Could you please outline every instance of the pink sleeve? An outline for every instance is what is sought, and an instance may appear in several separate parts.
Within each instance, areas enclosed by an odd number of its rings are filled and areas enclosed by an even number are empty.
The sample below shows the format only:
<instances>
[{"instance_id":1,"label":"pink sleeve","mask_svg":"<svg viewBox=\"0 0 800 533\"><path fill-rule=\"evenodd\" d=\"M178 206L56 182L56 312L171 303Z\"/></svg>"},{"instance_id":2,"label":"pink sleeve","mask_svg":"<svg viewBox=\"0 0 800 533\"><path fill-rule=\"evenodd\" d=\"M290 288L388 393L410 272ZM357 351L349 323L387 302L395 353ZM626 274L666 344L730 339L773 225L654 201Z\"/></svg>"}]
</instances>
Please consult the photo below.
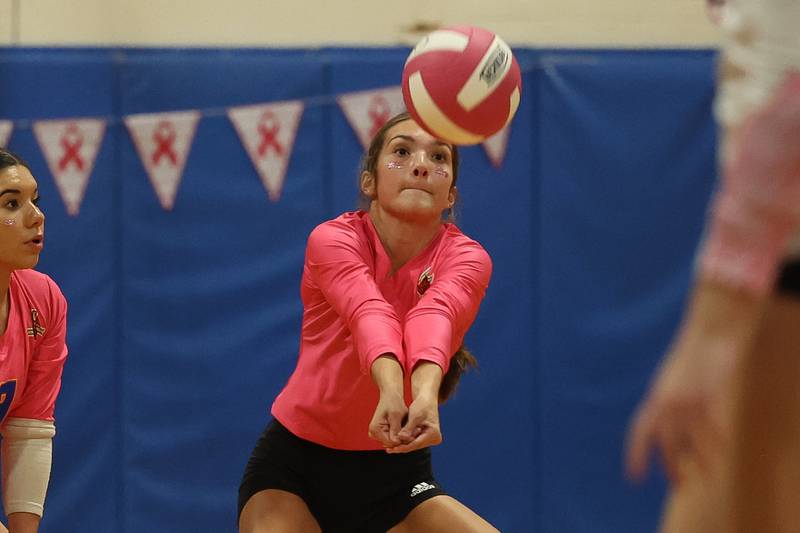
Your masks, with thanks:
<instances>
[{"instance_id":1,"label":"pink sleeve","mask_svg":"<svg viewBox=\"0 0 800 533\"><path fill-rule=\"evenodd\" d=\"M55 402L60 390L62 373L68 350L66 344L66 326L67 304L65 298L54 282L48 279L49 295L49 306L47 321L43 323L45 330L44 338L35 350L29 367L23 396L20 401L9 414L9 417L27 418L54 421Z\"/></svg>"},{"instance_id":2,"label":"pink sleeve","mask_svg":"<svg viewBox=\"0 0 800 533\"><path fill-rule=\"evenodd\" d=\"M490 257L477 243L468 242L456 247L437 269L441 272L435 272L433 282L418 303L406 315L404 330L404 339L406 354L406 372L410 373L419 361L429 361L438 364L446 374L449 367L450 360L462 341L466 332L474 320L490 280L492 265Z\"/></svg>"},{"instance_id":3,"label":"pink sleeve","mask_svg":"<svg viewBox=\"0 0 800 533\"><path fill-rule=\"evenodd\" d=\"M777 90L768 104L747 118L726 147L722 186L714 201L700 259L700 277L744 290L757 295L764 295L772 289L780 262L786 255L789 239L800 226L800 74L793 72Z\"/></svg>"},{"instance_id":4,"label":"pink sleeve","mask_svg":"<svg viewBox=\"0 0 800 533\"><path fill-rule=\"evenodd\" d=\"M797 216L773 208L761 207L742 191L722 190L714 202L707 234L701 251L699 267L701 278L746 291L755 295L765 295L772 289L780 262L785 254L789 238L798 223Z\"/></svg>"},{"instance_id":5,"label":"pink sleeve","mask_svg":"<svg viewBox=\"0 0 800 533\"><path fill-rule=\"evenodd\" d=\"M372 364L382 354L393 353L403 365L402 332L398 317L393 307L384 298L374 279L374 274L363 258L368 252L368 246L350 227L340 227L334 222L328 222L317 227L309 236L306 254L306 263L310 277L318 286L328 302L347 325L354 339L362 372L368 374Z\"/></svg>"}]
</instances>

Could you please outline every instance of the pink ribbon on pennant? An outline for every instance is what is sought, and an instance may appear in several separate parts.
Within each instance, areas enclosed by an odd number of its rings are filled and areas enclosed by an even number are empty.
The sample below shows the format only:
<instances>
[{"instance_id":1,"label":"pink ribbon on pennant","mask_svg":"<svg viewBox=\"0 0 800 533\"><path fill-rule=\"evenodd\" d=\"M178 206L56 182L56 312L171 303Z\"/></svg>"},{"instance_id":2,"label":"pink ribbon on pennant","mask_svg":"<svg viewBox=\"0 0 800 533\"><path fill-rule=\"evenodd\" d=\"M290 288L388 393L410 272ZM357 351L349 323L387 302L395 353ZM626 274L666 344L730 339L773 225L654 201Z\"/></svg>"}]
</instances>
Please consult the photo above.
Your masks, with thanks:
<instances>
[{"instance_id":1,"label":"pink ribbon on pennant","mask_svg":"<svg viewBox=\"0 0 800 533\"><path fill-rule=\"evenodd\" d=\"M276 138L280 129L280 123L270 111L265 111L262 116L258 126L258 130L261 135L261 142L258 148L258 153L260 157L264 157L267 151L271 147L279 155L283 155L284 148Z\"/></svg>"},{"instance_id":2,"label":"pink ribbon on pennant","mask_svg":"<svg viewBox=\"0 0 800 533\"><path fill-rule=\"evenodd\" d=\"M64 153L58 164L59 171L65 171L70 163L74 163L78 170L84 171L84 162L80 155L80 150L82 147L84 139L82 134L76 123L69 123L65 130L63 135L60 140L60 144L64 149Z\"/></svg>"},{"instance_id":3,"label":"pink ribbon on pennant","mask_svg":"<svg viewBox=\"0 0 800 533\"><path fill-rule=\"evenodd\" d=\"M151 159L154 165L158 165L163 155L167 157L173 166L177 166L177 155L173 149L173 145L177 136L173 124L169 121L163 119L158 125L153 134L153 140L157 145Z\"/></svg>"},{"instance_id":4,"label":"pink ribbon on pennant","mask_svg":"<svg viewBox=\"0 0 800 533\"><path fill-rule=\"evenodd\" d=\"M372 124L369 136L373 137L384 124L389 120L391 111L389 104L383 96L379 95L374 95L371 101L367 112L372 122Z\"/></svg>"}]
</instances>

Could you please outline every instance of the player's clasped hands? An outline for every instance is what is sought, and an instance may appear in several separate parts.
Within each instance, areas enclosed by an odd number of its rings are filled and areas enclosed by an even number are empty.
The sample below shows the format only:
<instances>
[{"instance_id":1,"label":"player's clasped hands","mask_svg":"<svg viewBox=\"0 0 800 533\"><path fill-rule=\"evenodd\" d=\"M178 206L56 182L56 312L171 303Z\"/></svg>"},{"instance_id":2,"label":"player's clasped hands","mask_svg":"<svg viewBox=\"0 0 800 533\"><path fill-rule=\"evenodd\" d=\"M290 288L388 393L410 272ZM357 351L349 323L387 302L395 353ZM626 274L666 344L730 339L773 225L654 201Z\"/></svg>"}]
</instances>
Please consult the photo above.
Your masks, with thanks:
<instances>
[{"instance_id":1,"label":"player's clasped hands","mask_svg":"<svg viewBox=\"0 0 800 533\"><path fill-rule=\"evenodd\" d=\"M442 436L440 428L438 410L438 401L435 395L418 395L409 407L407 421L397 436L402 443L386 450L390 453L405 453L442 443Z\"/></svg>"},{"instance_id":2,"label":"player's clasped hands","mask_svg":"<svg viewBox=\"0 0 800 533\"><path fill-rule=\"evenodd\" d=\"M424 395L418 396L410 406L406 407L402 394L392 393L382 393L369 428L370 437L382 443L388 453L405 453L442 443L442 438L439 422L437 398Z\"/></svg>"}]
</instances>

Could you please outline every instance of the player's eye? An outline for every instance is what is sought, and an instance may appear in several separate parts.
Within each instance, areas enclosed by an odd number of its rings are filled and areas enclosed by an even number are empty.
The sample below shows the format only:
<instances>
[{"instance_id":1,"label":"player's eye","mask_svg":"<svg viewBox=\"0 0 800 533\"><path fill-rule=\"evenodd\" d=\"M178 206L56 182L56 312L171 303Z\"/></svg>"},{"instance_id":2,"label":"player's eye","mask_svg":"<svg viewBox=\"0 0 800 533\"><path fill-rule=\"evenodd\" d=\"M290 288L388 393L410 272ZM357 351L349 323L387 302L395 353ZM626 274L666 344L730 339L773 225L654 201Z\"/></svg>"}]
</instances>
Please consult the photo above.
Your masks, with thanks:
<instances>
[{"instance_id":1,"label":"player's eye","mask_svg":"<svg viewBox=\"0 0 800 533\"><path fill-rule=\"evenodd\" d=\"M15 209L20 206L19 205L19 201L15 199L11 199L4 204L5 207L9 209Z\"/></svg>"}]
</instances>

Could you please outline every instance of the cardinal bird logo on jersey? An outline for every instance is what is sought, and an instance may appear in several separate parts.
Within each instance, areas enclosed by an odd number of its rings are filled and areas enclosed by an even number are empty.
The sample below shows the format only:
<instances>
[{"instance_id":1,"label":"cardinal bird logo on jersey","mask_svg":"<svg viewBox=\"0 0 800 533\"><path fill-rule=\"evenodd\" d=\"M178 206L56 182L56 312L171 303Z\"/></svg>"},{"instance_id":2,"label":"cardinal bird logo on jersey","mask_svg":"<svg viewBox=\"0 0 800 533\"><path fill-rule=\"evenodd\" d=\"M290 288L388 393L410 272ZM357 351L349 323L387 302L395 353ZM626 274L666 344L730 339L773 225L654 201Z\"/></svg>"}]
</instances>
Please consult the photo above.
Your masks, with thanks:
<instances>
[{"instance_id":1,"label":"cardinal bird logo on jersey","mask_svg":"<svg viewBox=\"0 0 800 533\"><path fill-rule=\"evenodd\" d=\"M46 330L40 325L38 317L38 311L32 308L30 311L31 315L32 326L26 329L27 335L34 338L43 336Z\"/></svg>"},{"instance_id":2,"label":"cardinal bird logo on jersey","mask_svg":"<svg viewBox=\"0 0 800 533\"><path fill-rule=\"evenodd\" d=\"M421 296L423 295L434 281L434 275L432 271L432 267L429 266L421 273L417 283L417 293Z\"/></svg>"}]
</instances>

